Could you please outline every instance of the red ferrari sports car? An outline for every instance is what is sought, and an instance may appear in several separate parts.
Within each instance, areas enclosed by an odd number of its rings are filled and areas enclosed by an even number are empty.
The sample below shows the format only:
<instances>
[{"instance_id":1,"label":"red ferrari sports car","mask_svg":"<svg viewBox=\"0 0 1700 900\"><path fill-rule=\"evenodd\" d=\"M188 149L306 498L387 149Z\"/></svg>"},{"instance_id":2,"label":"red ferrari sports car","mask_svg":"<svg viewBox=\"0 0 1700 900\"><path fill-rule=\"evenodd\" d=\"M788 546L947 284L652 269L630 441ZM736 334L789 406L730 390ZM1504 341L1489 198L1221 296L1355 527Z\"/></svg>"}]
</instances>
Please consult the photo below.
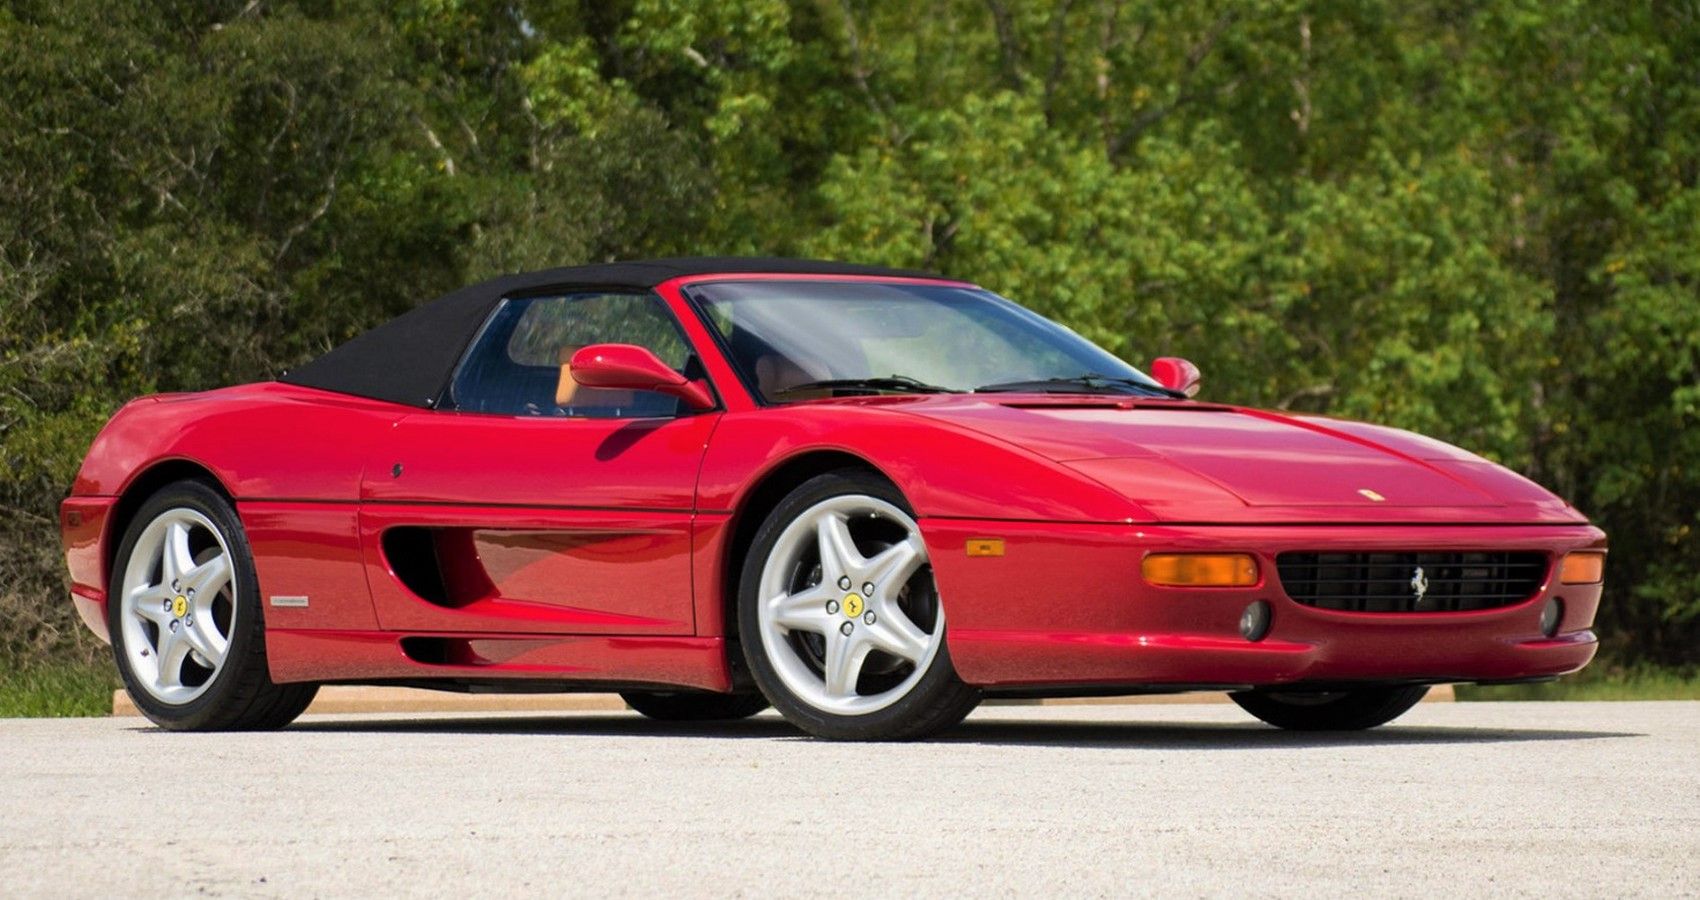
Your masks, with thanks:
<instances>
[{"instance_id":1,"label":"red ferrari sports car","mask_svg":"<svg viewBox=\"0 0 1700 900\"><path fill-rule=\"evenodd\" d=\"M1383 724L1410 708L1433 683L1543 680L1580 669L1593 657L1606 536L1553 494L1481 457L1402 430L1197 401L1198 369L1182 359L1156 359L1148 376L1061 326L974 285L919 272L783 259L673 259L567 268L493 279L421 306L270 382L134 400L95 439L61 513L74 604L91 629L111 642L126 690L153 721L173 729L270 728L291 722L324 683L383 683L468 691L618 690L642 714L673 720L742 718L772 705L803 731L831 738L908 739L957 723L983 698L1226 690L1250 713L1281 728L1356 729Z\"/></svg>"}]
</instances>

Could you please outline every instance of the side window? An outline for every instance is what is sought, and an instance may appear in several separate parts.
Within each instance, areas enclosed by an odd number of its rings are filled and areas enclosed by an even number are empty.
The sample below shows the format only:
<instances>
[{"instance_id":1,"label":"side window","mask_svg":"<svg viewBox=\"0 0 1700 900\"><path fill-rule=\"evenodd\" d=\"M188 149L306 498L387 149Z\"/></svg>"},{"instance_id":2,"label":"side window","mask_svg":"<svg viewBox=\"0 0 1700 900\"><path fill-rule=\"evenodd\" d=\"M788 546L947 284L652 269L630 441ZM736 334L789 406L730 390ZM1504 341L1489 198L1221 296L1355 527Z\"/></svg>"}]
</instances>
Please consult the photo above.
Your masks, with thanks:
<instances>
[{"instance_id":1,"label":"side window","mask_svg":"<svg viewBox=\"0 0 1700 900\"><path fill-rule=\"evenodd\" d=\"M679 328L658 297L649 294L591 293L505 299L461 362L450 389L453 408L464 411L521 416L568 416L606 418L672 417L680 413L679 400L656 392L586 388L573 380L568 365L572 354L584 346L602 343L626 343L645 347L679 372L697 378L695 359Z\"/></svg>"}]
</instances>

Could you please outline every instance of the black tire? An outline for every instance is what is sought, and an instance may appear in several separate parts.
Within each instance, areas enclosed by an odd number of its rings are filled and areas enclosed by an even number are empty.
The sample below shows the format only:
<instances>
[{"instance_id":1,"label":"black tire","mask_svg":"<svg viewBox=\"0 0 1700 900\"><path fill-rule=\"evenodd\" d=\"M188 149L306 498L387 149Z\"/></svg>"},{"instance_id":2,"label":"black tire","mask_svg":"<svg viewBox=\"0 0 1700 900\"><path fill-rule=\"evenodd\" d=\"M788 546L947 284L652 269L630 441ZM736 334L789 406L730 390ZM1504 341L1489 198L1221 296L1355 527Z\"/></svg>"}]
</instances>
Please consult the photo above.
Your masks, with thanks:
<instances>
[{"instance_id":1,"label":"black tire","mask_svg":"<svg viewBox=\"0 0 1700 900\"><path fill-rule=\"evenodd\" d=\"M913 518L913 511L897 488L874 473L856 469L844 469L816 476L795 489L766 517L743 561L739 585L738 622L740 641L750 673L760 690L785 719L811 735L834 740L887 741L918 739L959 723L981 702L981 692L957 678L947 647L941 644L926 671L907 693L884 708L855 716L822 711L794 694L781 679L760 638L758 604L763 567L785 528L803 513L822 501L844 495L863 495L887 502Z\"/></svg>"},{"instance_id":2,"label":"black tire","mask_svg":"<svg viewBox=\"0 0 1700 900\"><path fill-rule=\"evenodd\" d=\"M1429 689L1427 685L1368 687L1336 692L1314 693L1271 691L1237 692L1229 695L1240 707L1266 723L1283 729L1305 731L1352 731L1373 728L1391 721L1408 711L1425 696Z\"/></svg>"},{"instance_id":3,"label":"black tire","mask_svg":"<svg viewBox=\"0 0 1700 900\"><path fill-rule=\"evenodd\" d=\"M621 692L620 697L635 711L653 720L671 722L703 722L740 720L756 715L769 707L768 701L761 694L724 694L693 692Z\"/></svg>"},{"instance_id":4,"label":"black tire","mask_svg":"<svg viewBox=\"0 0 1700 900\"><path fill-rule=\"evenodd\" d=\"M269 730L284 727L304 711L317 693L317 684L274 684L269 678L260 592L252 556L243 528L230 503L220 492L202 481L186 480L167 485L144 502L122 537L109 582L108 627L115 659L124 687L141 713L161 728L180 731ZM183 508L198 512L215 524L230 553L235 604L227 655L200 695L182 704L163 703L140 685L128 662L125 631L120 622L122 579L136 544L147 526L167 511Z\"/></svg>"}]
</instances>

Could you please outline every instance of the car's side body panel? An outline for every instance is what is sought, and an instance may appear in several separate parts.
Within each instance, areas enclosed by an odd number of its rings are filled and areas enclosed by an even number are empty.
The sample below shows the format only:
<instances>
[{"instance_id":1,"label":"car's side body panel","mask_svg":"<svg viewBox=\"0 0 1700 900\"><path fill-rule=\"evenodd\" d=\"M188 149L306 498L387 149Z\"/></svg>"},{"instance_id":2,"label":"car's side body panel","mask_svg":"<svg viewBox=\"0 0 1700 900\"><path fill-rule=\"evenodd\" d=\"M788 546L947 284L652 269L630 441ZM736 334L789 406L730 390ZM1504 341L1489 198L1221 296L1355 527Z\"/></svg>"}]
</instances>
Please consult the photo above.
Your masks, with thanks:
<instances>
[{"instance_id":1,"label":"car's side body panel","mask_svg":"<svg viewBox=\"0 0 1700 900\"><path fill-rule=\"evenodd\" d=\"M310 628L336 630L376 629L379 625L368 590L367 561L361 546L357 504L353 502L238 499L236 505L254 557L268 629Z\"/></svg>"},{"instance_id":2,"label":"car's side body panel","mask_svg":"<svg viewBox=\"0 0 1700 900\"><path fill-rule=\"evenodd\" d=\"M369 504L435 503L476 507L507 506L556 506L591 509L686 513L692 509L698 464L719 417L715 413L674 419L587 419L523 418L443 412L410 413L382 440L375 442L360 485L360 499Z\"/></svg>"},{"instance_id":3,"label":"car's side body panel","mask_svg":"<svg viewBox=\"0 0 1700 900\"><path fill-rule=\"evenodd\" d=\"M211 472L229 493L243 499L356 501L362 468L375 443L406 411L392 404L267 382L189 395L162 395L137 401L122 409L94 441L73 486L73 495L119 495L137 477L156 464L175 459L192 461Z\"/></svg>"},{"instance_id":4,"label":"car's side body panel","mask_svg":"<svg viewBox=\"0 0 1700 900\"><path fill-rule=\"evenodd\" d=\"M103 639L110 564L123 534L113 514L124 499L139 500L132 488L158 471L201 471L233 498L248 530L264 592L283 595L314 594L326 599L312 610L283 607L267 614L287 624L302 621L322 627L343 627L374 622L355 536L360 472L373 445L402 415L394 405L272 383L261 383L190 395L164 395L135 401L122 408L94 440L61 513L63 524L74 514L82 524L65 532L73 595L82 616Z\"/></svg>"},{"instance_id":5,"label":"car's side body panel","mask_svg":"<svg viewBox=\"0 0 1700 900\"><path fill-rule=\"evenodd\" d=\"M473 681L487 685L496 680L547 682L551 689L602 689L630 686L666 686L725 692L732 686L724 642L721 638L649 636L462 634L414 638L387 631L344 631L282 629L268 633L271 677L277 682L427 683L437 681ZM408 653L409 642L424 642L436 656L428 660Z\"/></svg>"},{"instance_id":6,"label":"car's side body panel","mask_svg":"<svg viewBox=\"0 0 1700 900\"><path fill-rule=\"evenodd\" d=\"M552 419L427 412L407 415L377 447L362 482L362 531L374 601L384 628L405 631L531 631L551 633L692 634L695 626L691 585L691 521L698 467L720 415L711 413L674 419ZM384 536L399 528L426 528L434 538L437 561L447 579L444 596L426 604L403 582L383 544Z\"/></svg>"},{"instance_id":7,"label":"car's side body panel","mask_svg":"<svg viewBox=\"0 0 1700 900\"><path fill-rule=\"evenodd\" d=\"M691 586L691 533L689 513L570 509L549 507L474 507L404 504L369 504L363 508L360 528L372 597L381 627L400 632L569 633L686 635L694 632ZM398 528L425 528L439 535L435 550L446 581L444 594L424 599L408 583L383 545L385 533Z\"/></svg>"},{"instance_id":8,"label":"car's side body panel","mask_svg":"<svg viewBox=\"0 0 1700 900\"><path fill-rule=\"evenodd\" d=\"M441 671L400 653L401 634L690 636L695 630L691 510L699 460L718 415L677 420L578 420L567 422L421 412L290 385L258 384L195 395L137 402L126 407L96 441L64 511L66 549L77 607L90 628L103 635L109 560L121 535L108 526L109 513L132 480L158 465L193 461L233 496L254 553L269 630L279 636L268 657L277 681L338 677L409 678ZM429 603L404 588L383 553L381 533L397 525L462 530L491 585L452 604ZM646 658L665 657L671 645L695 659L702 643L564 642L533 663L505 653L494 670L520 672L523 664L554 675L641 681L642 667L611 662L627 650ZM682 682L720 684L723 666L712 666ZM565 662L569 646L603 661ZM369 659L378 629L387 650ZM349 667L368 675L336 675Z\"/></svg>"}]
</instances>

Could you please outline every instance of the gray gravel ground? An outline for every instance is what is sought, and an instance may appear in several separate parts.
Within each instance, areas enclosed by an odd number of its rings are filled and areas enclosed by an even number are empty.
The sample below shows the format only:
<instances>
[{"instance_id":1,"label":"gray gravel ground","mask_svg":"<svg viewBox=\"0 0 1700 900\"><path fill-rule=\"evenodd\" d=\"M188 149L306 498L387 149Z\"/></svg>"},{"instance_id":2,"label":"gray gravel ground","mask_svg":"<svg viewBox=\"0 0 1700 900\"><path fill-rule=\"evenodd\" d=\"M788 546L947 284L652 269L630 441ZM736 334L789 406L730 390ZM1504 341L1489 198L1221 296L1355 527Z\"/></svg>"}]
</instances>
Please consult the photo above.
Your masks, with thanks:
<instances>
[{"instance_id":1,"label":"gray gravel ground","mask_svg":"<svg viewBox=\"0 0 1700 900\"><path fill-rule=\"evenodd\" d=\"M607 895L799 895L1035 894L1148 895L1694 895L1700 891L1700 703L1424 704L1387 729L1350 736L1312 736L1268 730L1227 705L990 707L938 741L905 745L841 745L803 739L770 714L736 726L665 727L628 714L404 718L319 716L276 734L175 735L152 730L137 719L0 721L0 895Z\"/></svg>"}]
</instances>

